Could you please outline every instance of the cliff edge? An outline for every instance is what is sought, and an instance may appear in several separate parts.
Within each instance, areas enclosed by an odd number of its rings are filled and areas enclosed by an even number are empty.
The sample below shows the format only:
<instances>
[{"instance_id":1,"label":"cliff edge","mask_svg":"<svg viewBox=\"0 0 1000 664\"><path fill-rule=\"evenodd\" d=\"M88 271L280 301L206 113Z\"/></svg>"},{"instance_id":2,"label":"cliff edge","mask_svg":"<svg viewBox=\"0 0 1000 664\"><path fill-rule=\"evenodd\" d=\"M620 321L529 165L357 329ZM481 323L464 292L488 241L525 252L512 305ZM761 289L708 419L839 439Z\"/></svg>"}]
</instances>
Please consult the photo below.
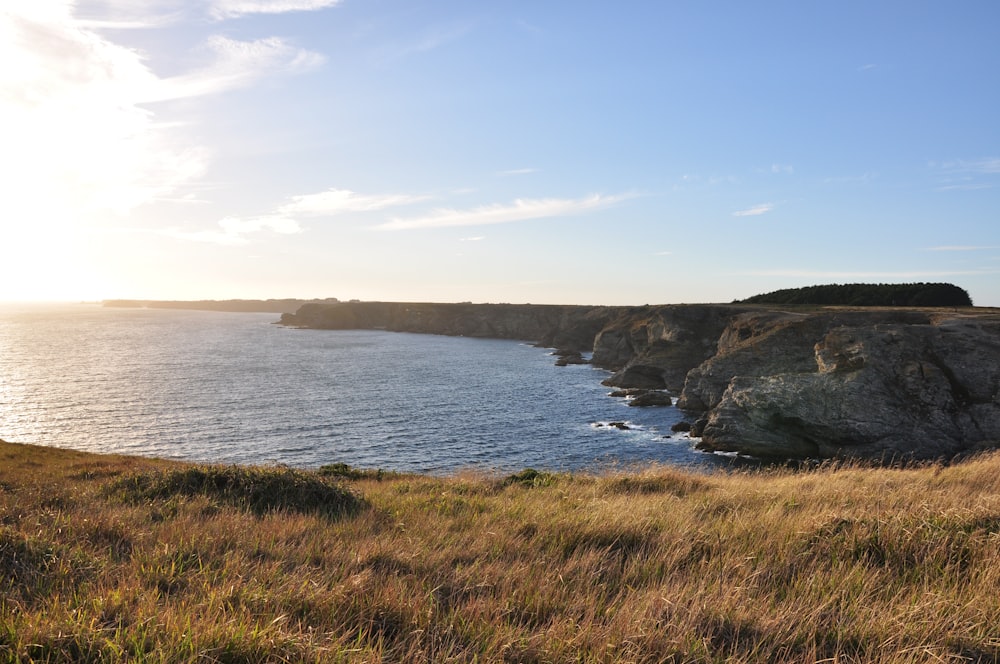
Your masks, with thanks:
<instances>
[{"instance_id":1,"label":"cliff edge","mask_svg":"<svg viewBox=\"0 0 1000 664\"><path fill-rule=\"evenodd\" d=\"M779 458L936 459L1000 445L1000 310L975 308L935 309L820 307L769 307L758 305L665 305L638 307L600 307L540 305L374 303L305 304L294 314L283 314L281 324L322 329L371 329L530 340L546 346L593 352L592 364L613 371L605 385L666 390L680 397L677 405L695 421L692 433L701 449Z\"/></svg>"}]
</instances>

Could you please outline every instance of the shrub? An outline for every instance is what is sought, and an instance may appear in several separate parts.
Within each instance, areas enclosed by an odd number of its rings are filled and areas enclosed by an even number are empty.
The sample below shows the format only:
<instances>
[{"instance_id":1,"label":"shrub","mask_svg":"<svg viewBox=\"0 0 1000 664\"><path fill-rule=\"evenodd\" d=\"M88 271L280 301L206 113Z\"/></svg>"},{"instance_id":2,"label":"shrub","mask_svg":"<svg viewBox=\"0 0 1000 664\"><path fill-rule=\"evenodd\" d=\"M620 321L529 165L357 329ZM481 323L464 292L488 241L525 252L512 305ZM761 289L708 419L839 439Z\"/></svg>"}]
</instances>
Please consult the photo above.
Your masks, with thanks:
<instances>
[{"instance_id":1,"label":"shrub","mask_svg":"<svg viewBox=\"0 0 1000 664\"><path fill-rule=\"evenodd\" d=\"M166 471L152 471L135 474L116 480L108 485L107 493L129 503L184 497L204 496L216 503L235 506L260 514L275 511L288 511L306 513L319 513L336 516L357 512L365 502L349 490L334 481L313 473L280 467L197 466Z\"/></svg>"}]
</instances>

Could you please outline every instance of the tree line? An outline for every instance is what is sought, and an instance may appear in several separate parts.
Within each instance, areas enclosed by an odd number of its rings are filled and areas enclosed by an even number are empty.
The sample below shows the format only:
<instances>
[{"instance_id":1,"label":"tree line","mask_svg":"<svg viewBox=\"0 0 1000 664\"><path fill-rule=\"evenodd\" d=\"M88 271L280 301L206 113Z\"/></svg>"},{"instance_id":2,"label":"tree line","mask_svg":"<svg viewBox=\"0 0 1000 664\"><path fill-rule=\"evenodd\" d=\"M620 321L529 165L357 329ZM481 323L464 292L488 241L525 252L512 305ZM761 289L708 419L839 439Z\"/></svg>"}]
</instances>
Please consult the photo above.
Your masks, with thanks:
<instances>
[{"instance_id":1,"label":"tree line","mask_svg":"<svg viewBox=\"0 0 1000 664\"><path fill-rule=\"evenodd\" d=\"M949 283L921 283L904 284L866 284L862 283L821 285L779 290L734 301L739 304L818 305L874 306L932 307L972 306L972 301L966 290Z\"/></svg>"}]
</instances>

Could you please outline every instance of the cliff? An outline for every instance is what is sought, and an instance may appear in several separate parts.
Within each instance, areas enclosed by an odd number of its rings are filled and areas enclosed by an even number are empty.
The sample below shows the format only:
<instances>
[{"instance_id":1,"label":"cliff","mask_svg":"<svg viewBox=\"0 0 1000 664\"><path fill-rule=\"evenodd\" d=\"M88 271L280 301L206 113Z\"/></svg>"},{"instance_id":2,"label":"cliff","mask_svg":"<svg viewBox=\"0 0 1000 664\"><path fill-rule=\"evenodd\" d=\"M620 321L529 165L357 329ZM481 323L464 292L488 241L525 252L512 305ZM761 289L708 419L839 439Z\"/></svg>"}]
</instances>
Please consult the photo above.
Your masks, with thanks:
<instances>
[{"instance_id":1,"label":"cliff","mask_svg":"<svg viewBox=\"0 0 1000 664\"><path fill-rule=\"evenodd\" d=\"M532 340L542 345L593 352L591 363L614 372L605 385L666 390L680 397L678 404L695 421L693 433L702 449L787 458L935 459L1000 445L1000 309L890 309L823 307L773 309L756 305L668 305L637 307L375 303L308 304L282 318L282 324L327 329L374 328L401 331Z\"/></svg>"},{"instance_id":2,"label":"cliff","mask_svg":"<svg viewBox=\"0 0 1000 664\"><path fill-rule=\"evenodd\" d=\"M305 304L294 314L282 314L281 325L317 329L380 329L405 332L532 341L540 345L590 352L597 334L619 313L619 308L569 305L544 305L514 304L343 302L334 304L321 303Z\"/></svg>"}]
</instances>

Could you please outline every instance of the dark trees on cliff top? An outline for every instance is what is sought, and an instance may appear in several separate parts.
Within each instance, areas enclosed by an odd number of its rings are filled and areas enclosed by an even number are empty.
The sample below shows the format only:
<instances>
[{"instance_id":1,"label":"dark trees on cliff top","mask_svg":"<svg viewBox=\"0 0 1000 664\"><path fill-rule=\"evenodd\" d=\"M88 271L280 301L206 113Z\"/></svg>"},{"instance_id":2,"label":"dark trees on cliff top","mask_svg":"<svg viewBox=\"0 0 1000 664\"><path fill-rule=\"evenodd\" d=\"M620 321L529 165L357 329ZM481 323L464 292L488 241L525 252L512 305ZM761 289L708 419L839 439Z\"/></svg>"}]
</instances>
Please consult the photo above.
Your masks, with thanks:
<instances>
[{"instance_id":1,"label":"dark trees on cliff top","mask_svg":"<svg viewBox=\"0 0 1000 664\"><path fill-rule=\"evenodd\" d=\"M939 307L972 306L971 298L965 290L952 284L944 283L880 284L858 284L845 284L819 285L793 289L784 289L754 296L734 303L750 304L878 306Z\"/></svg>"}]
</instances>

